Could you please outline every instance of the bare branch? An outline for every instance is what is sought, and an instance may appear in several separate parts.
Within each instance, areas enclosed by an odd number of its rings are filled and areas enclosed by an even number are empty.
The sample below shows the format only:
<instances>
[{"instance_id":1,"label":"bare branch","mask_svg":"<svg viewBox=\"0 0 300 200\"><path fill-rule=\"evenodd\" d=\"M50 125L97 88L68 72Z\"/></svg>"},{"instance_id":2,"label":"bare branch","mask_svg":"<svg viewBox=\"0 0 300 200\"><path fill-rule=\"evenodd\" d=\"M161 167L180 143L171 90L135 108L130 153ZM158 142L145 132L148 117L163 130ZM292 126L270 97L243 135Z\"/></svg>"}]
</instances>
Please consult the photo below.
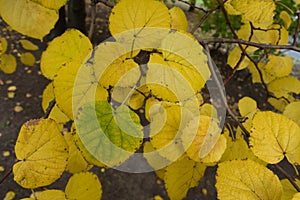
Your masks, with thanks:
<instances>
[{"instance_id":1,"label":"bare branch","mask_svg":"<svg viewBox=\"0 0 300 200\"><path fill-rule=\"evenodd\" d=\"M237 39L219 38L212 38L210 39L200 39L200 42L204 44L215 43L226 43L241 44L255 47L263 49L279 49L292 50L298 52L300 52L300 48L297 47L292 45L277 45L265 44L253 42L247 41L241 39Z\"/></svg>"},{"instance_id":2,"label":"bare branch","mask_svg":"<svg viewBox=\"0 0 300 200\"><path fill-rule=\"evenodd\" d=\"M289 181L294 187L297 191L298 192L300 192L300 190L299 186L295 183L294 179L290 176L288 172L287 172L281 167L277 164L272 165L276 167L275 168L281 172Z\"/></svg>"},{"instance_id":3,"label":"bare branch","mask_svg":"<svg viewBox=\"0 0 300 200\"><path fill-rule=\"evenodd\" d=\"M292 45L295 46L297 45L298 33L299 33L300 23L300 12L299 10L296 14L297 18L297 24L295 30L293 41Z\"/></svg>"}]
</instances>

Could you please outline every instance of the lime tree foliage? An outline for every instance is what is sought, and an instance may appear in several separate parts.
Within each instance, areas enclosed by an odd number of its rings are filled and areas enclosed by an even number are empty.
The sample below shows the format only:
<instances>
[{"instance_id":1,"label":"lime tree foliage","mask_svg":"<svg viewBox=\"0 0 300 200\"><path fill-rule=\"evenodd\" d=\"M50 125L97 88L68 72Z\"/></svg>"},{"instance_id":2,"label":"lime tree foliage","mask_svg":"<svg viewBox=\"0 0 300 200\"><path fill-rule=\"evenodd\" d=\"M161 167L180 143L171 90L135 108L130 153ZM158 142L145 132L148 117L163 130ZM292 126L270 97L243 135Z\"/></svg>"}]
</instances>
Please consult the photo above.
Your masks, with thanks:
<instances>
[{"instance_id":1,"label":"lime tree foliage","mask_svg":"<svg viewBox=\"0 0 300 200\"><path fill-rule=\"evenodd\" d=\"M194 6L194 10L199 10L201 20L194 29L202 27L216 36L220 35L215 31L221 27L227 31L221 33L229 38L197 38L188 32L189 26L183 11L177 7L168 8L163 2L155 0L120 0L113 8L109 18L109 30L113 37L94 48L89 38L76 29L69 29L49 43L41 58L40 68L43 75L51 81L44 91L42 105L46 114L44 118L31 120L22 125L15 147L16 161L12 169L15 181L21 186L33 190L32 196L24 199L102 199L102 186L97 176L89 171L93 166L112 168L117 168L133 156L137 151L142 152L143 156L159 177L163 180L170 199L184 199L190 189L199 185L207 167L217 166L215 185L218 199L299 199L300 193L299 167L300 159L300 105L297 96L300 92L300 80L290 75L293 67L293 62L290 56L282 53L281 49L300 52L297 44L300 14L296 12L300 1L247 0L203 1L203 7ZM204 100L202 94L208 80L215 74L210 55L208 45L218 43L232 43L226 63L233 68L231 78L238 70L250 70L253 83L261 83L267 94L266 102L272 106L272 111L258 108L256 101L249 97L244 97L238 101L238 111L232 111L231 106L223 102L229 114L227 128L222 126L217 107ZM29 37L41 39L53 29L58 18L58 10L66 4L66 0L0 0L0 16L15 30ZM8 47L6 38L0 37L0 69L6 73L13 73L16 68L16 58L7 51ZM63 190L44 189L62 176L65 171L73 174ZM22 47L28 51L21 60L29 65L35 62L30 51L38 50L36 46L27 40L21 40ZM278 163L285 161L294 168L294 172L287 173ZM279 179L279 173L283 173L286 177ZM276 174L269 168L277 168ZM218 89L221 83L217 81Z\"/></svg>"}]
</instances>

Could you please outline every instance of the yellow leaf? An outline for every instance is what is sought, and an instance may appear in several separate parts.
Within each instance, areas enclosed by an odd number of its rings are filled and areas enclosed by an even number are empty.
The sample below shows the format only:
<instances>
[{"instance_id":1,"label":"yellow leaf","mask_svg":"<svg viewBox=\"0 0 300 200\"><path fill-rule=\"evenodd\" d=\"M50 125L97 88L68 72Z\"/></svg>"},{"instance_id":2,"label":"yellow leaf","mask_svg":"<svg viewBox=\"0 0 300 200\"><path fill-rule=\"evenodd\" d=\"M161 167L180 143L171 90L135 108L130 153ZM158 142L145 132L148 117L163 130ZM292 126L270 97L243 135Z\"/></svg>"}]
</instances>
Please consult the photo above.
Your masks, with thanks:
<instances>
[{"instance_id":1,"label":"yellow leaf","mask_svg":"<svg viewBox=\"0 0 300 200\"><path fill-rule=\"evenodd\" d=\"M266 30L262 30L256 29L258 30L252 30L250 25L251 24L247 23L243 25L242 25L240 29L238 30L237 34L239 37L241 39L253 42L267 44L282 45L286 45L288 42L288 32L284 27L277 24L274 24L266 28ZM249 47L248 46L247 51L253 52L258 48L254 47Z\"/></svg>"},{"instance_id":2,"label":"yellow leaf","mask_svg":"<svg viewBox=\"0 0 300 200\"><path fill-rule=\"evenodd\" d=\"M276 7L275 8L275 3L271 0L230 0L225 3L230 5L231 6L227 5L227 8L232 8L233 9L229 9L230 15L231 13L236 14L241 13L244 22L246 22L250 21L256 26L258 26L262 28L266 27L272 24L273 22L274 11Z\"/></svg>"},{"instance_id":3,"label":"yellow leaf","mask_svg":"<svg viewBox=\"0 0 300 200\"><path fill-rule=\"evenodd\" d=\"M35 188L48 185L52 183L60 177L66 166L68 155L68 148L66 143L58 128L57 124L52 119L40 119L38 120L33 120L29 121L22 126L15 146L16 157L19 161L13 166L14 180L24 188Z\"/></svg>"},{"instance_id":4,"label":"yellow leaf","mask_svg":"<svg viewBox=\"0 0 300 200\"><path fill-rule=\"evenodd\" d=\"M163 40L159 48L162 52L163 58L167 61L181 65L181 68L177 67L180 72L185 77L191 77L195 76L190 74L185 74L189 71L194 70L196 74L196 77L200 75L200 79L197 79L198 84L200 85L200 89L203 87L206 81L210 76L210 72L207 63L207 56L203 53L203 49L199 42L187 34L179 31L174 32L170 32Z\"/></svg>"},{"instance_id":5,"label":"yellow leaf","mask_svg":"<svg viewBox=\"0 0 300 200\"><path fill-rule=\"evenodd\" d=\"M188 30L188 23L184 12L178 7L174 6L174 7L169 10L169 11L171 18L171 28L177 30L189 31Z\"/></svg>"},{"instance_id":6,"label":"yellow leaf","mask_svg":"<svg viewBox=\"0 0 300 200\"><path fill-rule=\"evenodd\" d=\"M0 56L0 69L5 73L10 74L14 72L15 72L17 66L16 59L13 55L9 54L3 54L1 55Z\"/></svg>"},{"instance_id":7,"label":"yellow leaf","mask_svg":"<svg viewBox=\"0 0 300 200\"><path fill-rule=\"evenodd\" d=\"M107 100L108 94L107 90L100 86L97 79L94 75L94 67L87 63L80 68L80 63L76 62L68 62L64 67L60 68L53 82L54 88L54 93L56 98L56 102L58 106L68 118L72 119L76 113L72 111L77 112L80 107L86 103L93 101L102 100ZM85 72L78 72L78 70L85 70Z\"/></svg>"},{"instance_id":8,"label":"yellow leaf","mask_svg":"<svg viewBox=\"0 0 300 200\"><path fill-rule=\"evenodd\" d=\"M288 76L292 70L293 62L291 57L287 55L283 56L279 56L271 55L269 56L269 60L267 63L265 67L266 72L270 74L271 76L278 77Z\"/></svg>"},{"instance_id":9,"label":"yellow leaf","mask_svg":"<svg viewBox=\"0 0 300 200\"><path fill-rule=\"evenodd\" d=\"M294 122L283 115L268 111L263 112L257 112L253 118L250 139L250 143L251 149L256 156L262 160L268 163L273 164L280 162L285 156L291 164L300 163L300 137L299 133L300 131L300 127Z\"/></svg>"},{"instance_id":10,"label":"yellow leaf","mask_svg":"<svg viewBox=\"0 0 300 200\"><path fill-rule=\"evenodd\" d=\"M165 171L165 167L169 165L172 162L168 160L160 155L159 154L155 149L151 143L152 142L145 142L144 144L143 155L146 159L149 165L154 169L156 174L160 179L164 179Z\"/></svg>"},{"instance_id":11,"label":"yellow leaf","mask_svg":"<svg viewBox=\"0 0 300 200\"><path fill-rule=\"evenodd\" d=\"M292 200L300 200L300 192L296 193L293 197Z\"/></svg>"},{"instance_id":12,"label":"yellow leaf","mask_svg":"<svg viewBox=\"0 0 300 200\"><path fill-rule=\"evenodd\" d=\"M281 182L283 188L283 192L281 200L291 200L293 197L297 192L297 191L293 185L292 185L288 179L282 179ZM300 181L296 179L296 184L299 185Z\"/></svg>"},{"instance_id":13,"label":"yellow leaf","mask_svg":"<svg viewBox=\"0 0 300 200\"><path fill-rule=\"evenodd\" d=\"M34 196L38 198L35 200L50 200L48 199L55 200L66 200L65 195L66 194L62 191L60 190L56 190L52 189L54 190L47 190L40 192L38 192L34 193Z\"/></svg>"},{"instance_id":14,"label":"yellow leaf","mask_svg":"<svg viewBox=\"0 0 300 200\"><path fill-rule=\"evenodd\" d=\"M21 40L20 41L20 42L22 46L25 50L29 50L34 51L39 49L39 47L31 42L31 41L23 39Z\"/></svg>"},{"instance_id":15,"label":"yellow leaf","mask_svg":"<svg viewBox=\"0 0 300 200\"><path fill-rule=\"evenodd\" d=\"M89 199L90 200L97 200L101 199L102 193L102 187L100 182L97 176L94 174L90 172L82 172L80 173L74 174L69 180L66 187L65 191L67 200L68 199L85 200Z\"/></svg>"},{"instance_id":16,"label":"yellow leaf","mask_svg":"<svg viewBox=\"0 0 300 200\"><path fill-rule=\"evenodd\" d=\"M11 191L10 191L8 192L7 192L3 200L13 200L15 196L15 192Z\"/></svg>"},{"instance_id":17,"label":"yellow leaf","mask_svg":"<svg viewBox=\"0 0 300 200\"><path fill-rule=\"evenodd\" d=\"M224 162L219 164L217 171L216 184L218 199L223 200L232 200L239 199L256 200L265 199L280 200L282 192L282 187L280 183L279 178L271 171L265 167L251 160L235 160Z\"/></svg>"},{"instance_id":18,"label":"yellow leaf","mask_svg":"<svg viewBox=\"0 0 300 200\"><path fill-rule=\"evenodd\" d=\"M189 159L187 156L182 156L184 157L174 162L166 168L165 178L164 176L165 185L168 195L171 200L180 200L185 198L187 193L189 189L194 187L197 186L204 174L206 167L204 164L198 163L194 161Z\"/></svg>"},{"instance_id":19,"label":"yellow leaf","mask_svg":"<svg viewBox=\"0 0 300 200\"><path fill-rule=\"evenodd\" d=\"M241 115L242 116L246 116L257 109L257 102L253 99L249 97L246 96L239 100L238 105L239 111Z\"/></svg>"},{"instance_id":20,"label":"yellow leaf","mask_svg":"<svg viewBox=\"0 0 300 200\"><path fill-rule=\"evenodd\" d=\"M28 0L12 0L8 1L4 0L0 0L0 10L1 16L12 28L21 33L30 37L41 39L48 34L55 24L58 19L58 11L48 9L32 1Z\"/></svg>"},{"instance_id":21,"label":"yellow leaf","mask_svg":"<svg viewBox=\"0 0 300 200\"><path fill-rule=\"evenodd\" d=\"M268 84L268 88L269 92L272 92L275 96L279 98L282 97L287 97L292 93L299 94L300 92L300 82L297 78L290 76L285 76L287 77L283 77L276 79Z\"/></svg>"},{"instance_id":22,"label":"yellow leaf","mask_svg":"<svg viewBox=\"0 0 300 200\"><path fill-rule=\"evenodd\" d=\"M216 122L211 117L205 116L200 116L200 120L196 118L189 122L185 129L183 131L182 138L183 144L186 150L187 155L192 159L197 162L211 163L219 161L226 148L226 139L223 134L221 136L221 131ZM196 129L195 127L199 127L195 136L192 130ZM194 138L192 142L190 143L191 138Z\"/></svg>"},{"instance_id":23,"label":"yellow leaf","mask_svg":"<svg viewBox=\"0 0 300 200\"><path fill-rule=\"evenodd\" d=\"M290 95L289 95L285 98L287 99L281 98L278 99L271 97L268 98L268 103L269 103L275 108L279 111L282 112L284 112L285 107L290 103L288 102L293 102L295 101L294 97L293 97Z\"/></svg>"},{"instance_id":24,"label":"yellow leaf","mask_svg":"<svg viewBox=\"0 0 300 200\"><path fill-rule=\"evenodd\" d=\"M258 110L256 101L249 97L243 97L243 98L239 100L238 105L239 110L241 115L244 119L244 120L243 124L245 128L249 131L250 131L251 125L252 120L254 115Z\"/></svg>"},{"instance_id":25,"label":"yellow leaf","mask_svg":"<svg viewBox=\"0 0 300 200\"><path fill-rule=\"evenodd\" d=\"M42 96L42 107L44 111L45 113L48 107L49 107L49 103L53 100L54 100L55 96L54 95L53 82L52 82L48 84L44 90ZM58 123L64 124L70 120L61 110L57 105L58 104L55 104L50 113L48 117L48 118L52 119Z\"/></svg>"},{"instance_id":26,"label":"yellow leaf","mask_svg":"<svg viewBox=\"0 0 300 200\"><path fill-rule=\"evenodd\" d=\"M23 64L28 66L32 66L34 65L36 60L33 54L29 52L28 52L21 54L21 55L20 59Z\"/></svg>"},{"instance_id":27,"label":"yellow leaf","mask_svg":"<svg viewBox=\"0 0 300 200\"><path fill-rule=\"evenodd\" d=\"M69 155L68 162L66 168L67 171L74 174L75 173L77 173L88 170L90 167L86 160L83 157L80 151L77 147L75 143L75 139L73 133L71 132L69 132L64 134L64 137L69 147Z\"/></svg>"},{"instance_id":28,"label":"yellow leaf","mask_svg":"<svg viewBox=\"0 0 300 200\"><path fill-rule=\"evenodd\" d=\"M236 47L230 52L228 56L227 63L230 67L234 69L238 63L242 55L242 51L241 51L239 46ZM238 70L240 70L244 69L249 66L250 62L250 61L245 55L244 57L240 64L239 65Z\"/></svg>"},{"instance_id":29,"label":"yellow leaf","mask_svg":"<svg viewBox=\"0 0 300 200\"><path fill-rule=\"evenodd\" d=\"M43 53L41 59L41 71L45 77L52 80L57 73L60 68L71 63L77 64L75 65L80 65L91 51L92 49L92 45L87 37L79 31L75 29L70 29L60 36L55 38L54 40L50 42L47 48Z\"/></svg>"},{"instance_id":30,"label":"yellow leaf","mask_svg":"<svg viewBox=\"0 0 300 200\"><path fill-rule=\"evenodd\" d=\"M153 0L138 0L134 1L130 0L121 0L113 9L109 18L109 30L113 36L124 31L130 30L132 33L132 38L134 34L135 35L142 34L139 32L143 32L143 28L154 27L159 28L163 28L170 29L170 16L167 7L161 2Z\"/></svg>"},{"instance_id":31,"label":"yellow leaf","mask_svg":"<svg viewBox=\"0 0 300 200\"><path fill-rule=\"evenodd\" d=\"M220 160L220 162L235 160L239 160L250 159L254 161L263 165L267 165L268 164L264 162L256 157L253 153L248 146L247 142L245 140L242 135L239 131L241 129L238 129L236 133L235 140L229 135L229 133L228 129L225 129L223 134L226 138L227 143L227 147L225 151Z\"/></svg>"},{"instance_id":32,"label":"yellow leaf","mask_svg":"<svg viewBox=\"0 0 300 200\"><path fill-rule=\"evenodd\" d=\"M2 53L3 54L6 52L8 44L7 45L7 41L4 37L0 37L0 57Z\"/></svg>"},{"instance_id":33,"label":"yellow leaf","mask_svg":"<svg viewBox=\"0 0 300 200\"><path fill-rule=\"evenodd\" d=\"M285 107L285 108L283 112L283 116L284 115L298 124L299 127L300 125L300 102L293 102L289 104Z\"/></svg>"},{"instance_id":34,"label":"yellow leaf","mask_svg":"<svg viewBox=\"0 0 300 200\"><path fill-rule=\"evenodd\" d=\"M216 108L212 105L208 103L204 103L206 104L201 105L200 110L200 114L203 115L211 117L215 119L219 118L218 117L218 114ZM201 102L200 104L202 104Z\"/></svg>"},{"instance_id":35,"label":"yellow leaf","mask_svg":"<svg viewBox=\"0 0 300 200\"><path fill-rule=\"evenodd\" d=\"M281 11L279 16L280 18L284 23L284 26L287 30L290 26L292 21L291 18L290 14L283 10L284 11Z\"/></svg>"},{"instance_id":36,"label":"yellow leaf","mask_svg":"<svg viewBox=\"0 0 300 200\"><path fill-rule=\"evenodd\" d=\"M178 104L164 101L160 102L152 99L148 99L146 103L146 108L145 112L149 114L151 143L156 151L163 157L171 161L177 160L185 151L182 144L180 137L181 133L183 129L186 125L193 117L195 113L190 112L188 109L183 108ZM196 129L190 131L196 134Z\"/></svg>"},{"instance_id":37,"label":"yellow leaf","mask_svg":"<svg viewBox=\"0 0 300 200\"><path fill-rule=\"evenodd\" d=\"M61 7L66 4L67 0L31 0L38 3L47 8L57 10Z\"/></svg>"}]
</instances>

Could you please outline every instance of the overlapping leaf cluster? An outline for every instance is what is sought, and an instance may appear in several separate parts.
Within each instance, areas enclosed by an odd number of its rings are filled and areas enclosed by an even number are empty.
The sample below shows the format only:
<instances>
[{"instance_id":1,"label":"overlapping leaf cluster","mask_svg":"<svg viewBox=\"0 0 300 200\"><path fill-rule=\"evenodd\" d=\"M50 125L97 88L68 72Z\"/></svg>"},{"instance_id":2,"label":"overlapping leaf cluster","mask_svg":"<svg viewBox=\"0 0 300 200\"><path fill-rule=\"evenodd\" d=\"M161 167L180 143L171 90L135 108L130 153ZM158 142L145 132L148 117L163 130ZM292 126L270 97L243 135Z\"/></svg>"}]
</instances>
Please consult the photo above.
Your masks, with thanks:
<instances>
[{"instance_id":1,"label":"overlapping leaf cluster","mask_svg":"<svg viewBox=\"0 0 300 200\"><path fill-rule=\"evenodd\" d=\"M184 199L189 189L198 185L208 166L218 166L216 178L217 195L219 199L297 199L299 194L286 180L279 180L278 176L267 168L266 164L277 164L285 158L292 165L297 167L300 162L300 150L299 103L292 93L300 93L300 81L289 75L292 69L292 58L277 51L265 53L256 64L251 61L263 52L256 47L242 45L234 48L229 55L228 64L239 71L249 67L254 82L264 82L272 96L268 100L282 114L258 109L255 100L245 97L238 102L240 116L246 120L241 122L250 135L246 141L239 127L233 133L226 128L221 130L215 108L210 104L204 104L201 92L210 75L206 56L200 44L187 31L188 25L183 12L177 6L169 10L162 2L153 0L121 0L113 9L109 19L109 29L113 38L102 43L94 49L88 38L77 30L69 29L64 34L50 42L41 59L41 71L51 82L43 92L43 108L48 115L46 119L30 120L22 126L15 148L18 161L13 168L14 180L23 187L33 189L49 185L59 178L65 170L74 174L70 179L65 190L47 190L34 193L30 199L99 199L102 195L100 183L97 176L88 171L94 165L102 167L117 167L129 158L140 148L149 165L156 170L157 176L163 179L170 199ZM259 0L251 1L229 0L224 4L229 15L240 15L243 24L237 34L240 39L263 44L284 45L288 42L289 17L284 12L280 13L282 25L274 21L275 1ZM26 35L40 39L51 30L56 20L57 9L63 5L66 1L56 1L20 0L8 1L0 0L0 14L13 28ZM18 22L20 16L15 13L13 18L8 11L15 7L34 8L41 14L49 15L49 19L41 29L33 31L30 25L21 26ZM0 56L6 55L5 39L0 42ZM44 17L31 15L36 23ZM62 127L68 122L73 122L67 131ZM149 124L149 132L145 131L142 124Z\"/></svg>"}]
</instances>

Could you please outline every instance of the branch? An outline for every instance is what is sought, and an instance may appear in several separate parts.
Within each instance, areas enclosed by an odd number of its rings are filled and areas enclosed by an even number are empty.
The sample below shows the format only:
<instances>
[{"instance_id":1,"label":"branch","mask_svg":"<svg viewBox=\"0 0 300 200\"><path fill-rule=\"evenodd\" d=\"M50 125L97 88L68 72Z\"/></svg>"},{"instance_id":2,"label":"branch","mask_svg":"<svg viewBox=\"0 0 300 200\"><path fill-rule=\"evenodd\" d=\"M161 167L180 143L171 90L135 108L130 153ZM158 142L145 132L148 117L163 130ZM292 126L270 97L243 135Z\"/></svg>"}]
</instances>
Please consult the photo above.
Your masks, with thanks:
<instances>
[{"instance_id":1,"label":"branch","mask_svg":"<svg viewBox=\"0 0 300 200\"><path fill-rule=\"evenodd\" d=\"M204 8L193 5L190 3L183 0L178 0L178 1L186 4L193 7L194 8L199 10L205 13L210 12L204 9Z\"/></svg>"},{"instance_id":2,"label":"branch","mask_svg":"<svg viewBox=\"0 0 300 200\"><path fill-rule=\"evenodd\" d=\"M216 81L216 84L220 94L221 94L221 100L225 106L228 113L236 122L241 129L244 133L246 137L250 137L250 133L249 132L243 125L235 115L229 107L227 103L227 100L225 94L221 91L223 90L221 84L218 79L213 67L212 59L210 55L210 51L208 46L206 43L205 48L208 60L208 65L209 67L214 80Z\"/></svg>"},{"instance_id":3,"label":"branch","mask_svg":"<svg viewBox=\"0 0 300 200\"><path fill-rule=\"evenodd\" d=\"M272 165L276 167L275 168L281 172L289 181L294 187L297 191L298 192L300 192L300 188L299 187L295 182L293 178L282 168L277 164Z\"/></svg>"},{"instance_id":4,"label":"branch","mask_svg":"<svg viewBox=\"0 0 300 200\"><path fill-rule=\"evenodd\" d=\"M297 47L292 45L275 45L265 44L253 42L247 41L241 39L237 39L219 38L209 38L207 39L200 39L200 42L204 44L215 43L229 43L252 46L255 47L263 49L277 49L294 50L292 51L300 52L300 48Z\"/></svg>"},{"instance_id":5,"label":"branch","mask_svg":"<svg viewBox=\"0 0 300 200\"><path fill-rule=\"evenodd\" d=\"M94 0L91 0L91 22L88 35L88 37L92 42L92 39L94 31L95 24L96 14L96 3L98 3Z\"/></svg>"},{"instance_id":6,"label":"branch","mask_svg":"<svg viewBox=\"0 0 300 200\"><path fill-rule=\"evenodd\" d=\"M297 18L297 24L295 30L293 41L292 45L295 46L297 45L298 33L299 33L300 21L300 13L299 10L296 14Z\"/></svg>"},{"instance_id":7,"label":"branch","mask_svg":"<svg viewBox=\"0 0 300 200\"><path fill-rule=\"evenodd\" d=\"M50 101L46 110L45 114L43 118L45 119L49 117L50 114L56 103L55 99L51 100L53 101Z\"/></svg>"}]
</instances>

